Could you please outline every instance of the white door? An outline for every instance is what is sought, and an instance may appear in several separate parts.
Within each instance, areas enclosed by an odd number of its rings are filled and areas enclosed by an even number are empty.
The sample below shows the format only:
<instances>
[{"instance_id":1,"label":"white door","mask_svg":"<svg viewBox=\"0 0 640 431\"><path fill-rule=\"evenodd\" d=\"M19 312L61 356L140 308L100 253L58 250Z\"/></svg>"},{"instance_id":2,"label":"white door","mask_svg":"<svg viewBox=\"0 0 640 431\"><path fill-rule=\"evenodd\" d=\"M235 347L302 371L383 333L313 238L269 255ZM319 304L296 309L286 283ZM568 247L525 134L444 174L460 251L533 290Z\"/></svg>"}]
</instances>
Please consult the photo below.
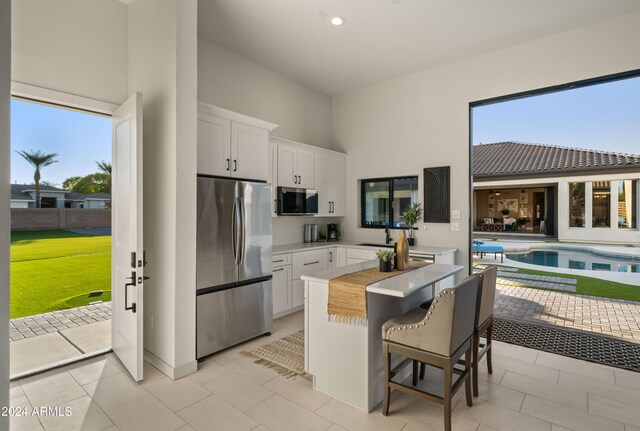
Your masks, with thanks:
<instances>
[{"instance_id":1,"label":"white door","mask_svg":"<svg viewBox=\"0 0 640 431\"><path fill-rule=\"evenodd\" d=\"M291 266L285 266L273 268L272 290L273 298L273 314L275 315L288 310L292 308L291 303L290 291L291 289Z\"/></svg>"},{"instance_id":2,"label":"white door","mask_svg":"<svg viewBox=\"0 0 640 431\"><path fill-rule=\"evenodd\" d=\"M112 193L114 197L112 201L112 277L111 281L112 293L112 349L137 382L143 379L143 286L144 278L143 233L142 144L142 94L135 93L113 113L113 124Z\"/></svg>"},{"instance_id":3,"label":"white door","mask_svg":"<svg viewBox=\"0 0 640 431\"><path fill-rule=\"evenodd\" d=\"M256 180L267 180L268 174L268 165L267 160L268 150L269 132L265 129L233 121L232 123L231 140L232 172L232 176L238 178Z\"/></svg>"},{"instance_id":4,"label":"white door","mask_svg":"<svg viewBox=\"0 0 640 431\"><path fill-rule=\"evenodd\" d=\"M331 212L333 216L346 216L346 159L341 157L336 157L331 160L332 169L331 176L330 201L331 199Z\"/></svg>"},{"instance_id":5,"label":"white door","mask_svg":"<svg viewBox=\"0 0 640 431\"><path fill-rule=\"evenodd\" d=\"M269 142L268 165L268 173L267 182L272 185L272 217L277 217L277 189L278 183L277 179L278 169L278 157L277 150L278 146L273 142Z\"/></svg>"}]
</instances>

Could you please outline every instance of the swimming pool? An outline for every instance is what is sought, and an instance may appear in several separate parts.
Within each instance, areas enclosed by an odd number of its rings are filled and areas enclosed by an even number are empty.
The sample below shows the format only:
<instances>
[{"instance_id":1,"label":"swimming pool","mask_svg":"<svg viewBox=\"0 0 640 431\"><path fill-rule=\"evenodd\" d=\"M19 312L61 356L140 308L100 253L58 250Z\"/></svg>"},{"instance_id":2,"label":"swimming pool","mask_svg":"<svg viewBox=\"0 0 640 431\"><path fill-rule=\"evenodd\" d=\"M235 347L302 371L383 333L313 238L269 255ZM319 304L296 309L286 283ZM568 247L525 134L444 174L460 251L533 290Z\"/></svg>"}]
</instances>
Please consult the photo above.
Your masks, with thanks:
<instances>
[{"instance_id":1,"label":"swimming pool","mask_svg":"<svg viewBox=\"0 0 640 431\"><path fill-rule=\"evenodd\" d=\"M631 256L627 257L621 256L604 256L588 251L556 249L547 249L543 250L531 250L526 253L509 253L505 255L508 259L516 261L535 265L564 268L601 271L627 272L636 273L640 272L640 260Z\"/></svg>"}]
</instances>

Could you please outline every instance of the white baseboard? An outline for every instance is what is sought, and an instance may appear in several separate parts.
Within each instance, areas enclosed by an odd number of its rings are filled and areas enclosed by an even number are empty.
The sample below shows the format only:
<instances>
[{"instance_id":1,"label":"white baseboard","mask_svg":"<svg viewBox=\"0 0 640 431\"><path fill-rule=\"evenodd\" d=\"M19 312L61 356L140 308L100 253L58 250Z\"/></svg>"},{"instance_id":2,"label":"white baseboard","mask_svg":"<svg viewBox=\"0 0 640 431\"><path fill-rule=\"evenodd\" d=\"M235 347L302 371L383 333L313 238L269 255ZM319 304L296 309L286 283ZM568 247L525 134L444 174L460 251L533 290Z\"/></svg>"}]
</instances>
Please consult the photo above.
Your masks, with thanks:
<instances>
[{"instance_id":1,"label":"white baseboard","mask_svg":"<svg viewBox=\"0 0 640 431\"><path fill-rule=\"evenodd\" d=\"M197 370L197 362L195 359L188 363L175 367L168 364L147 350L144 350L144 359L173 380L176 380L196 372Z\"/></svg>"}]
</instances>

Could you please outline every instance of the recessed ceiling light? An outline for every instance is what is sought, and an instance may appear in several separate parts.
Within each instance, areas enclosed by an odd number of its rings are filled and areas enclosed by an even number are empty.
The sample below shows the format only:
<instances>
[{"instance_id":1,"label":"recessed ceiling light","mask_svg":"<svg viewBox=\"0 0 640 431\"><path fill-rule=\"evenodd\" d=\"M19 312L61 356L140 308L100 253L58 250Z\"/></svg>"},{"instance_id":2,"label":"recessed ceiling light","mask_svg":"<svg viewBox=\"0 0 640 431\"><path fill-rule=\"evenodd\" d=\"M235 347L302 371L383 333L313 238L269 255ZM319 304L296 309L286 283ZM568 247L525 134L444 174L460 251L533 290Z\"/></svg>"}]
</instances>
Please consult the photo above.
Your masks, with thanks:
<instances>
[{"instance_id":1,"label":"recessed ceiling light","mask_svg":"<svg viewBox=\"0 0 640 431\"><path fill-rule=\"evenodd\" d=\"M332 17L330 21L332 25L336 26L340 26L344 24L345 20L344 18L339 16Z\"/></svg>"}]
</instances>

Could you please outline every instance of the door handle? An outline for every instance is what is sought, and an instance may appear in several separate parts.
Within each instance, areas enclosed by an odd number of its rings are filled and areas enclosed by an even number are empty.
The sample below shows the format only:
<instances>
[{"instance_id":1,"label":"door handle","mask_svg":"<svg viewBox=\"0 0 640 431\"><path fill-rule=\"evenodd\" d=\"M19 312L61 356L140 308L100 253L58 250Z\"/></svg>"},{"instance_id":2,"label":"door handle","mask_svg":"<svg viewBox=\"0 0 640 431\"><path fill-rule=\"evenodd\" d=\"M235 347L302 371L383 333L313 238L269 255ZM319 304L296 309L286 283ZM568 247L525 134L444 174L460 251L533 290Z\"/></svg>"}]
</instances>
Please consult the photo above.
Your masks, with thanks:
<instances>
[{"instance_id":1,"label":"door handle","mask_svg":"<svg viewBox=\"0 0 640 431\"><path fill-rule=\"evenodd\" d=\"M228 157L226 160L226 170L229 171L230 169L230 160Z\"/></svg>"},{"instance_id":2,"label":"door handle","mask_svg":"<svg viewBox=\"0 0 640 431\"><path fill-rule=\"evenodd\" d=\"M302 264L305 266L315 264L321 263L318 261L313 261L315 262L310 262Z\"/></svg>"},{"instance_id":3,"label":"door handle","mask_svg":"<svg viewBox=\"0 0 640 431\"><path fill-rule=\"evenodd\" d=\"M297 184L298 184L298 176L296 175L294 175L294 183Z\"/></svg>"},{"instance_id":4,"label":"door handle","mask_svg":"<svg viewBox=\"0 0 640 431\"><path fill-rule=\"evenodd\" d=\"M131 282L125 284L125 309L126 311L130 310L134 313L136 313L136 304L134 301L131 306L128 306L128 287L130 286L134 287L137 285L136 280L136 273L135 271L131 271L131 275L130 277L126 277L127 280L131 280Z\"/></svg>"},{"instance_id":5,"label":"door handle","mask_svg":"<svg viewBox=\"0 0 640 431\"><path fill-rule=\"evenodd\" d=\"M277 199L274 199L274 214L277 214Z\"/></svg>"},{"instance_id":6,"label":"door handle","mask_svg":"<svg viewBox=\"0 0 640 431\"><path fill-rule=\"evenodd\" d=\"M233 171L236 172L237 170L237 160L234 159L234 167Z\"/></svg>"},{"instance_id":7,"label":"door handle","mask_svg":"<svg viewBox=\"0 0 640 431\"><path fill-rule=\"evenodd\" d=\"M283 271L285 269L283 268L279 268L277 269L273 269L272 273L273 272Z\"/></svg>"},{"instance_id":8,"label":"door handle","mask_svg":"<svg viewBox=\"0 0 640 431\"><path fill-rule=\"evenodd\" d=\"M299 180L298 184L301 184L302 180L302 176L299 176Z\"/></svg>"},{"instance_id":9,"label":"door handle","mask_svg":"<svg viewBox=\"0 0 640 431\"><path fill-rule=\"evenodd\" d=\"M332 252L329 252L329 257L330 255L329 262L331 262L333 261L332 255Z\"/></svg>"}]
</instances>

